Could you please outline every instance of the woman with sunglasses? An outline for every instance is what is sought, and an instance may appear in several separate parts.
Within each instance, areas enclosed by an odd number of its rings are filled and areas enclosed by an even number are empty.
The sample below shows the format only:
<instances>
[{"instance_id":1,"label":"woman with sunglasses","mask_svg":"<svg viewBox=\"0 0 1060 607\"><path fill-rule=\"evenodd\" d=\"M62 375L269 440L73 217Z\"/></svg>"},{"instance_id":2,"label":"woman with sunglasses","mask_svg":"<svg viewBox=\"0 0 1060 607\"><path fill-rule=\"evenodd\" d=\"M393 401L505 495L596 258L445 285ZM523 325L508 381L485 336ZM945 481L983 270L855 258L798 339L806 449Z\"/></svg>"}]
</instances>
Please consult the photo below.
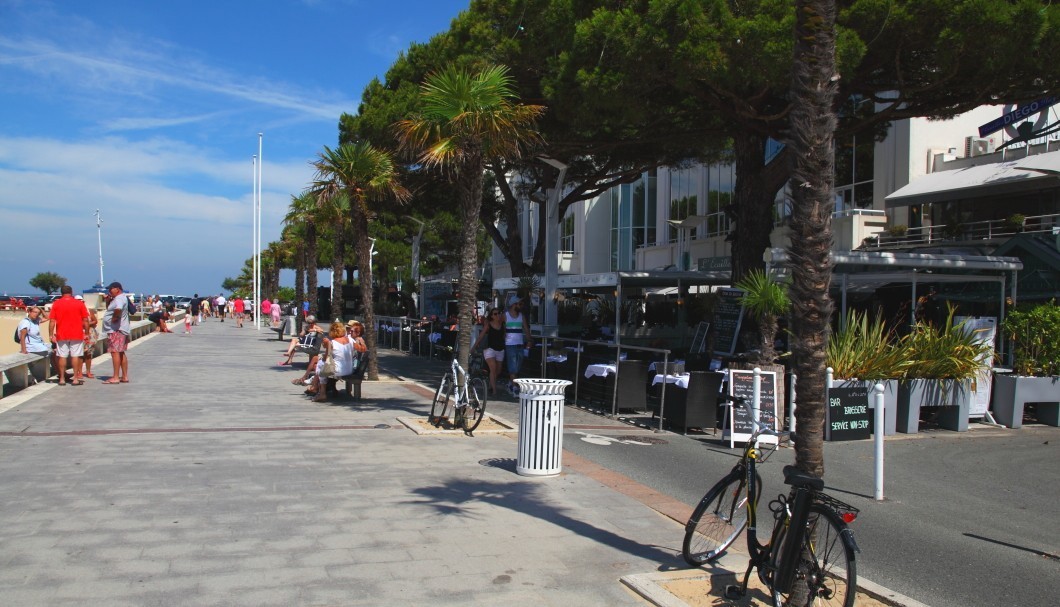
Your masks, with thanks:
<instances>
[{"instance_id":1,"label":"woman with sunglasses","mask_svg":"<svg viewBox=\"0 0 1060 607\"><path fill-rule=\"evenodd\" d=\"M474 352L484 339L486 343L486 348L483 355L489 372L490 395L496 395L496 383L505 355L505 331L503 318L500 309L495 308L489 311L482 330L472 349Z\"/></svg>"}]
</instances>

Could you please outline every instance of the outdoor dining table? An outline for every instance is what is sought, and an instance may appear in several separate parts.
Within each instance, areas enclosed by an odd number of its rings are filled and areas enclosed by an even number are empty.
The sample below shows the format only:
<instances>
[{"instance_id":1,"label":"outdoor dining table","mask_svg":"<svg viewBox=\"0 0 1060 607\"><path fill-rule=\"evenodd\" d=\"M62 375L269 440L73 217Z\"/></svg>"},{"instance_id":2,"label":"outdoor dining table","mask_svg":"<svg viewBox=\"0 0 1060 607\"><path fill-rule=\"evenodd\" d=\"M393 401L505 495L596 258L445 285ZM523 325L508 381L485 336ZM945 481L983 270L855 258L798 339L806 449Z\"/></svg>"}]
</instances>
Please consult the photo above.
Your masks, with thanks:
<instances>
[{"instance_id":1,"label":"outdoor dining table","mask_svg":"<svg viewBox=\"0 0 1060 607\"><path fill-rule=\"evenodd\" d=\"M605 377L609 375L617 373L617 368L615 364L590 364L585 368L584 376L588 379L598 376L601 377Z\"/></svg>"},{"instance_id":2,"label":"outdoor dining table","mask_svg":"<svg viewBox=\"0 0 1060 607\"><path fill-rule=\"evenodd\" d=\"M664 382L668 384L672 384L683 389L687 389L690 375L688 372L683 374L673 375L668 375L656 374L653 378L652 385L654 386Z\"/></svg>"}]
</instances>

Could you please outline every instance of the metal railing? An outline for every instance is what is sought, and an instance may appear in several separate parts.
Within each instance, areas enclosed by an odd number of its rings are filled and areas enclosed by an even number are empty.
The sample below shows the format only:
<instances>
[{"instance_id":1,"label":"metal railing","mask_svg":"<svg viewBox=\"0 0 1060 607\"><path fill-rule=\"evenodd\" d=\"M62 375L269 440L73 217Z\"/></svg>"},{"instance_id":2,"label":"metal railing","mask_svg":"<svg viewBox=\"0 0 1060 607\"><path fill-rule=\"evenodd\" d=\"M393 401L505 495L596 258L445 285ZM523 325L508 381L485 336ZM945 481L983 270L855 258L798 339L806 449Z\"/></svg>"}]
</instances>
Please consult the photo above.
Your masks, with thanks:
<instances>
[{"instance_id":1,"label":"metal railing","mask_svg":"<svg viewBox=\"0 0 1060 607\"><path fill-rule=\"evenodd\" d=\"M893 234L887 231L881 231L866 239L864 248L870 250L912 245L919 245L939 242L970 241L978 241L1015 236L1020 233L1052 233L1053 228L1060 225L1060 213L1026 217L1022 224L1015 224L1006 219L950 224L932 225L909 229L903 234Z\"/></svg>"}]
</instances>

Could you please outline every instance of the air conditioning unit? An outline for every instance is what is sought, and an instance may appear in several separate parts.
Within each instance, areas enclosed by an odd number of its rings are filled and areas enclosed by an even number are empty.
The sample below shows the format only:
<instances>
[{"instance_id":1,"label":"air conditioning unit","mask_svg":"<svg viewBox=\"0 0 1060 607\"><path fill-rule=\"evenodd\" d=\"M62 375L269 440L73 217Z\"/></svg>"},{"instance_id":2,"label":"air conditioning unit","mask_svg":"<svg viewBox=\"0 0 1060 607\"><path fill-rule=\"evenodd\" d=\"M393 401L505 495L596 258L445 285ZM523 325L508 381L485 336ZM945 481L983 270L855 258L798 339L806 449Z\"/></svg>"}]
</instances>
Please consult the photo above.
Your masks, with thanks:
<instances>
[{"instance_id":1,"label":"air conditioning unit","mask_svg":"<svg viewBox=\"0 0 1060 607\"><path fill-rule=\"evenodd\" d=\"M965 142L965 157L973 157L985 155L993 153L996 149L996 145L993 138L983 138L972 136L967 136Z\"/></svg>"}]
</instances>

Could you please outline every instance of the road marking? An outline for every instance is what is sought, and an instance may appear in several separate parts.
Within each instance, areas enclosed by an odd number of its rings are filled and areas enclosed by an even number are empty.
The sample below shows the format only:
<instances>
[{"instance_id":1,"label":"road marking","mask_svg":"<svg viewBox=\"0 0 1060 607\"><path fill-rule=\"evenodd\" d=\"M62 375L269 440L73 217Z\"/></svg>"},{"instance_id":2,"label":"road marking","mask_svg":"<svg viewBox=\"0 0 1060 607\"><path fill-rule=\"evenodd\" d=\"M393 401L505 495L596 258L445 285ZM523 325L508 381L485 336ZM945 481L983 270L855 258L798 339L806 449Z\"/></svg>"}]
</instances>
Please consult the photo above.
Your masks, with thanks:
<instances>
[{"instance_id":1,"label":"road marking","mask_svg":"<svg viewBox=\"0 0 1060 607\"><path fill-rule=\"evenodd\" d=\"M647 446L651 444L649 443L603 436L579 431L574 434L582 435L580 440L593 444L606 446L615 443L636 445L643 446Z\"/></svg>"}]
</instances>

